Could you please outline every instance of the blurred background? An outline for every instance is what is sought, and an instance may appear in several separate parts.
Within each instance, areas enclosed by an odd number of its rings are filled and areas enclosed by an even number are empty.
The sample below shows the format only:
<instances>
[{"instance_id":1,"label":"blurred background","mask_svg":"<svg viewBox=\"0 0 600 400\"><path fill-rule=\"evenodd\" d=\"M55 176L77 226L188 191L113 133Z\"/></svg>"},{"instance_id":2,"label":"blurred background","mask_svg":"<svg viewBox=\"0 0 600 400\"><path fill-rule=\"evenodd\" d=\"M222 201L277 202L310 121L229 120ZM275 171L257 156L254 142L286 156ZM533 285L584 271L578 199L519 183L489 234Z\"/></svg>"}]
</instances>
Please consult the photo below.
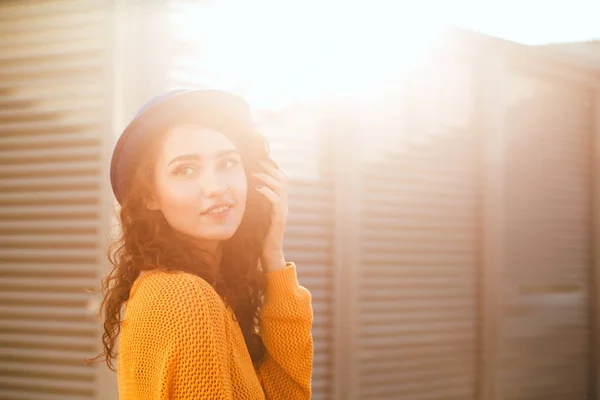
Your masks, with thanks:
<instances>
[{"instance_id":1,"label":"blurred background","mask_svg":"<svg viewBox=\"0 0 600 400\"><path fill-rule=\"evenodd\" d=\"M273 156L291 177L290 211L285 256L297 263L300 282L312 292L314 312L313 399L501 400L518 399L600 399L599 259L596 242L600 231L599 161L600 100L600 5L593 1L382 2L317 0L298 2L207 0L2 0L0 12L0 399L117 400L116 376L102 364L86 367L83 360L100 352L101 325L96 315L100 298L84 290L97 288L108 267L105 254L108 235L115 230L115 211L107 172L112 148L118 135L145 100L170 88L222 87L243 95L251 102L259 129L271 140Z\"/></svg>"}]
</instances>

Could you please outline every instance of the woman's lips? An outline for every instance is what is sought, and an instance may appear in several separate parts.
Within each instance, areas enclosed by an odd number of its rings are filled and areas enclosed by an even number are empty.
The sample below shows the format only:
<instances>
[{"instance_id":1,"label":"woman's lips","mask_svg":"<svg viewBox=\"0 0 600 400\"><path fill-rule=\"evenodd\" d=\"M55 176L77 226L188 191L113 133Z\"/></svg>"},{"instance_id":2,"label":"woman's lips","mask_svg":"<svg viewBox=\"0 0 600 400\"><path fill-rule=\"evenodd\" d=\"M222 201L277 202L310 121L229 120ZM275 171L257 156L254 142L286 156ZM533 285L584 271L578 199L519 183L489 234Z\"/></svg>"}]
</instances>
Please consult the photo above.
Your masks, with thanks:
<instances>
[{"instance_id":1,"label":"woman's lips","mask_svg":"<svg viewBox=\"0 0 600 400\"><path fill-rule=\"evenodd\" d=\"M227 216L230 212L233 207L234 206L228 205L223 205L218 207L210 209L210 210L201 214L203 216L213 218L223 218Z\"/></svg>"}]
</instances>

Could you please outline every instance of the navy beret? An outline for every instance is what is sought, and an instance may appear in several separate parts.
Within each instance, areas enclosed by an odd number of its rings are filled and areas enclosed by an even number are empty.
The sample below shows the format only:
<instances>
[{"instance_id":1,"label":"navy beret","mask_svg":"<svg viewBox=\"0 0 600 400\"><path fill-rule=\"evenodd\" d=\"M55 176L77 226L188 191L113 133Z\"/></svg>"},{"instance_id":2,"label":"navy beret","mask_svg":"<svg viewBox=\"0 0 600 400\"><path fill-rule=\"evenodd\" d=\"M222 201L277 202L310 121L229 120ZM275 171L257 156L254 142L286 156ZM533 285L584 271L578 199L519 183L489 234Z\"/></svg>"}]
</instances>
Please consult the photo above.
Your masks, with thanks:
<instances>
[{"instance_id":1,"label":"navy beret","mask_svg":"<svg viewBox=\"0 0 600 400\"><path fill-rule=\"evenodd\" d=\"M159 95L151 99L139 110L120 136L115 146L112 157L110 169L110 175L112 190L118 202L122 203L130 186L136 167L151 141L163 134L173 125L184 123L194 123L232 135L240 134L253 131L253 123L249 106L241 97L225 91L209 89L200 90L172 90Z\"/></svg>"}]
</instances>

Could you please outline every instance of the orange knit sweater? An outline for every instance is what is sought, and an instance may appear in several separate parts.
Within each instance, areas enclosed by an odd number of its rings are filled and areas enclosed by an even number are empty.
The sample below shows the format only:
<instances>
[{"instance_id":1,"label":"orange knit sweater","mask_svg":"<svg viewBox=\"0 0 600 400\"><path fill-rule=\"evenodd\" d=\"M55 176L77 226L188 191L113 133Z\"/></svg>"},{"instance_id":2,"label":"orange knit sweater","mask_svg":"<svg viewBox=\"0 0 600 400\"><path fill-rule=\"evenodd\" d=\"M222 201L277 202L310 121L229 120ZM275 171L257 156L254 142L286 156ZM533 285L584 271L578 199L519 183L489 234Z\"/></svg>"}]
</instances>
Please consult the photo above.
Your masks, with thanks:
<instances>
[{"instance_id":1,"label":"orange knit sweater","mask_svg":"<svg viewBox=\"0 0 600 400\"><path fill-rule=\"evenodd\" d=\"M118 383L120 400L197 399L309 399L311 394L311 378L313 353L311 296L307 290L298 284L295 264L289 263L285 269L268 273L264 304L261 310L259 331L265 345L267 353L262 365L255 371L240 328L230 307L226 307L220 296L206 281L190 273L154 271L138 278L132 287L121 328L118 353Z\"/></svg>"}]
</instances>

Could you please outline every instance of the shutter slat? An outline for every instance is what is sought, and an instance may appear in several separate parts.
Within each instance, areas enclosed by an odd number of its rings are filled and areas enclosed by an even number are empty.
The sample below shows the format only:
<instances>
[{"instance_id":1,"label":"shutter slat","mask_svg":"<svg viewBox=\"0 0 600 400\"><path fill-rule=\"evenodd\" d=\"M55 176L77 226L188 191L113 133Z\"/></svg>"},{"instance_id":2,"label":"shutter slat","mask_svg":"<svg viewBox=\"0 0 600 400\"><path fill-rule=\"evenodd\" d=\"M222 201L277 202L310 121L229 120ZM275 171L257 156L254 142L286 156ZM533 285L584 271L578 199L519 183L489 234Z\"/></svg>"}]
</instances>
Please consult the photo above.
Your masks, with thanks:
<instances>
[{"instance_id":1,"label":"shutter slat","mask_svg":"<svg viewBox=\"0 0 600 400\"><path fill-rule=\"evenodd\" d=\"M53 378L46 379L39 377L11 377L0 377L0 387L6 388L30 390L35 387L35 391L42 392L51 392L60 398L64 394L86 395L91 396L93 395L93 386L88 383L90 382L81 382L72 380L68 381L59 381Z\"/></svg>"},{"instance_id":2,"label":"shutter slat","mask_svg":"<svg viewBox=\"0 0 600 400\"><path fill-rule=\"evenodd\" d=\"M80 315L88 315L86 304L90 301L91 295L82 291L72 292L71 293L64 291L57 292L15 291L10 288L3 288L3 292L0 295L0 303L5 304L11 304L18 303L19 305L28 304L48 305L49 306L59 305L68 306L64 309L55 309L55 312Z\"/></svg>"},{"instance_id":3,"label":"shutter slat","mask_svg":"<svg viewBox=\"0 0 600 400\"><path fill-rule=\"evenodd\" d=\"M55 189L58 187L72 186L76 186L80 185L86 187L91 187L98 186L101 178L94 176L78 176L74 177L62 176L60 177L30 178L21 177L13 179L3 179L0 183L0 191L16 190L23 189L32 189L36 190Z\"/></svg>"},{"instance_id":4,"label":"shutter slat","mask_svg":"<svg viewBox=\"0 0 600 400\"><path fill-rule=\"evenodd\" d=\"M59 379L70 379L82 381L89 381L93 380L95 372L93 368L86 367L82 366L76 367L60 365L54 365L51 369L47 366L37 365L21 362L0 361L0 374L7 375L14 375L17 370L19 374L26 376L55 377Z\"/></svg>"},{"instance_id":5,"label":"shutter slat","mask_svg":"<svg viewBox=\"0 0 600 400\"><path fill-rule=\"evenodd\" d=\"M8 399L21 400L55 400L57 395L54 393L49 394L41 393L34 393L29 390L25 390L21 391L17 389L13 390L5 389L0 388L0 398ZM61 393L60 396L61 400L89 400L91 396L87 395L76 395Z\"/></svg>"},{"instance_id":6,"label":"shutter slat","mask_svg":"<svg viewBox=\"0 0 600 400\"><path fill-rule=\"evenodd\" d=\"M97 266L93 264L87 265L81 264L77 265L41 263L42 264L5 264L0 272L0 276L23 276L27 275L52 277L77 276L95 276Z\"/></svg>"},{"instance_id":7,"label":"shutter slat","mask_svg":"<svg viewBox=\"0 0 600 400\"><path fill-rule=\"evenodd\" d=\"M59 279L37 278L30 277L18 278L11 278L2 276L4 277L0 277L0 287L7 288L25 290L62 290L83 290L85 288L93 288L97 283L96 279L75 278L67 279Z\"/></svg>"},{"instance_id":8,"label":"shutter slat","mask_svg":"<svg viewBox=\"0 0 600 400\"><path fill-rule=\"evenodd\" d=\"M68 331L69 326L75 327L82 331L90 333L92 332L88 321L91 315L90 311L81 309L70 310L66 309L57 311L55 307L49 304L37 306L4 306L0 305L0 310L4 313L3 317L10 317L11 319L4 321L0 320L0 322L5 331L22 329L30 324L34 327L40 326L45 327L54 327L54 330ZM62 325L63 322L33 321L21 321L20 323L12 318L41 318L59 320L86 320L83 322L70 322L71 325ZM13 328L13 323L17 324Z\"/></svg>"},{"instance_id":9,"label":"shutter slat","mask_svg":"<svg viewBox=\"0 0 600 400\"><path fill-rule=\"evenodd\" d=\"M90 54L99 52L102 48L102 41L99 41L98 38L94 38L83 41L80 36L75 39L68 42L68 44L52 42L43 42L38 45L23 46L19 46L17 50L13 50L9 53L0 53L0 63L10 64L14 64L26 62L30 60L36 60L44 58L57 57L79 57L81 53L86 53ZM31 66L27 69L35 68L35 66Z\"/></svg>"},{"instance_id":10,"label":"shutter slat","mask_svg":"<svg viewBox=\"0 0 600 400\"><path fill-rule=\"evenodd\" d=\"M76 81L63 81L44 86L36 86L20 87L19 93L0 91L0 104L6 107L17 108L24 107L27 105L49 102L68 102L73 103L77 101L77 98L82 98L88 101L96 101L102 99L102 95L100 81L92 82L85 84Z\"/></svg>"},{"instance_id":11,"label":"shutter slat","mask_svg":"<svg viewBox=\"0 0 600 400\"><path fill-rule=\"evenodd\" d=\"M25 252L22 250L0 248L0 260L14 260L21 261L46 260L50 262L55 262L59 261L64 262L73 262L77 263L84 262L95 262L97 259L98 253L97 249L81 250L72 249L66 252L64 249L30 249Z\"/></svg>"},{"instance_id":12,"label":"shutter slat","mask_svg":"<svg viewBox=\"0 0 600 400\"><path fill-rule=\"evenodd\" d=\"M71 206L63 206L59 205L55 206L42 206L35 205L31 206L0 206L0 217L8 219L20 215L25 214L30 217L37 217L45 215L86 215L93 216L97 215L98 211L97 207L91 205Z\"/></svg>"},{"instance_id":13,"label":"shutter slat","mask_svg":"<svg viewBox=\"0 0 600 400\"><path fill-rule=\"evenodd\" d=\"M446 356L450 354L457 354L468 355L469 352L474 351L476 344L468 338L464 340L458 341L432 343L416 344L410 347L398 347L386 349L385 347L379 347L365 348L360 355L360 361L367 363L371 366L376 366L378 361L396 360L400 359L417 361L432 360L437 357Z\"/></svg>"},{"instance_id":14,"label":"shutter slat","mask_svg":"<svg viewBox=\"0 0 600 400\"><path fill-rule=\"evenodd\" d=\"M0 80L5 81L9 81L9 83L3 83L1 87L10 88L15 88L19 82L27 81L27 84L32 85L45 82L50 82L64 76L64 74L71 74L73 79L79 78L88 81L87 75L97 73L101 73L103 67L102 60L102 54L97 51L87 51L84 59L69 60L69 56L73 57L79 54L70 54L67 52L52 54L53 59L49 57L45 58L37 57L33 59L11 60L13 63L22 62L30 62L33 64L24 67L18 65L13 67L7 66L0 71Z\"/></svg>"},{"instance_id":15,"label":"shutter slat","mask_svg":"<svg viewBox=\"0 0 600 400\"><path fill-rule=\"evenodd\" d=\"M77 337L53 336L49 334L43 335L10 334L2 332L0 335L0 341L10 347L19 347L26 346L29 348L33 347L37 348L60 349L75 349L87 351L95 351L97 344L96 337Z\"/></svg>"},{"instance_id":16,"label":"shutter slat","mask_svg":"<svg viewBox=\"0 0 600 400\"><path fill-rule=\"evenodd\" d=\"M61 15L68 11L86 12L80 15L85 18L87 23L94 22L101 22L97 20L93 22L90 18L90 11L101 9L106 5L106 2L101 0L87 0L84 2L77 2L66 0L55 0L51 2L29 2L29 4L11 4L3 5L2 12L0 20L5 20L9 21L21 18L28 19L38 16L47 19L54 14ZM63 20L63 24L68 21Z\"/></svg>"},{"instance_id":17,"label":"shutter slat","mask_svg":"<svg viewBox=\"0 0 600 400\"><path fill-rule=\"evenodd\" d=\"M63 160L73 159L87 161L99 159L99 150L96 148L85 146L78 146L80 147L64 148L57 148L29 150L24 150L5 152L0 150L0 155L6 163L16 164L20 163L25 164L29 164L32 162L37 162L49 160L60 162Z\"/></svg>"},{"instance_id":18,"label":"shutter slat","mask_svg":"<svg viewBox=\"0 0 600 400\"><path fill-rule=\"evenodd\" d=\"M51 333L63 336L74 337L78 335L82 335L86 336L93 335L97 332L96 328L90 325L89 321L81 322L62 321L58 320L56 322L50 321L30 321L24 320L13 319L9 320L0 320L0 332L11 332L19 334L47 334ZM39 314L32 312L31 316L39 318ZM22 317L30 316L27 314L23 314Z\"/></svg>"},{"instance_id":19,"label":"shutter slat","mask_svg":"<svg viewBox=\"0 0 600 400\"><path fill-rule=\"evenodd\" d=\"M23 32L18 35L12 35L9 37L4 37L0 44L0 52L10 51L16 49L25 49L32 51L38 46L42 45L54 44L68 41L74 37L82 39L91 39L97 41L98 37L104 34L97 26L82 25L73 27L68 26L57 27L53 29L49 29L45 31L43 37L32 32ZM7 27L3 24L2 28L0 28L0 37ZM15 24L15 27L23 26Z\"/></svg>"},{"instance_id":20,"label":"shutter slat","mask_svg":"<svg viewBox=\"0 0 600 400\"><path fill-rule=\"evenodd\" d=\"M42 148L46 146L57 147L63 145L77 144L75 145L95 144L99 141L99 137L97 133L91 132L82 132L84 133L58 134L49 134L43 136L43 141L41 141L39 135L25 136L27 135L11 136L0 138L0 150L8 149L11 151L20 147L29 148ZM29 120L23 122L30 122L34 116L30 114L22 116ZM78 110L76 109L72 111L84 111L90 108L85 108L82 107ZM11 118L15 118L17 114L10 112ZM2 117L2 112L0 112L0 119L7 119ZM65 106L66 109L74 107L71 106ZM92 108L92 110L97 110L97 108ZM44 109L43 114L47 113ZM42 111L39 112L43 115Z\"/></svg>"},{"instance_id":21,"label":"shutter slat","mask_svg":"<svg viewBox=\"0 0 600 400\"><path fill-rule=\"evenodd\" d=\"M53 204L57 205L66 204L78 204L95 203L97 200L97 190L80 190L74 191L62 190L57 192L45 191L41 197L39 192L20 192L14 193L0 192L0 205L4 206L8 205L41 204Z\"/></svg>"},{"instance_id":22,"label":"shutter slat","mask_svg":"<svg viewBox=\"0 0 600 400\"><path fill-rule=\"evenodd\" d=\"M0 235L0 247L7 246L7 245L17 247L33 247L37 246L44 247L50 246L55 247L63 247L72 245L78 248L85 247L95 247L97 244L97 235L34 235L12 236L8 237Z\"/></svg>"},{"instance_id":23,"label":"shutter slat","mask_svg":"<svg viewBox=\"0 0 600 400\"><path fill-rule=\"evenodd\" d=\"M30 233L63 232L76 232L80 233L91 232L96 232L98 229L98 223L94 220L62 220L58 221L54 220L44 220L35 218L35 220L12 220L14 221L6 220L0 221L0 233L10 232L11 234L24 233Z\"/></svg>"}]
</instances>

